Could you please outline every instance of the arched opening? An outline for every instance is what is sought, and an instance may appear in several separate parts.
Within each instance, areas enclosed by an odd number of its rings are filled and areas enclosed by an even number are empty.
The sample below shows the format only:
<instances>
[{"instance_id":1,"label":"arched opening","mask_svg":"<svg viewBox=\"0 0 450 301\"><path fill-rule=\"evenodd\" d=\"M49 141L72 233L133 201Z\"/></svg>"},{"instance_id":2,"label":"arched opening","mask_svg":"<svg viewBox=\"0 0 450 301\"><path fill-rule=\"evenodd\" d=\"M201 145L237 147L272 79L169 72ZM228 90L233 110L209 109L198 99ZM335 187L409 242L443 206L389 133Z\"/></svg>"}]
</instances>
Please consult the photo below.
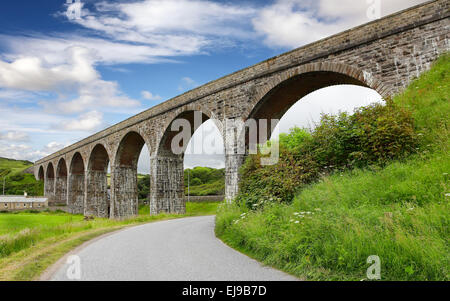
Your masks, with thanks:
<instances>
[{"instance_id":1,"label":"arched opening","mask_svg":"<svg viewBox=\"0 0 450 301\"><path fill-rule=\"evenodd\" d=\"M297 121L303 117L312 107L294 106L298 101L303 102L305 96L311 96L317 98L318 94L313 92L330 87L341 87L340 91L352 91L373 91L365 82L351 76L341 73L329 71L316 71L301 74L284 81L271 90L257 103L247 118L258 121L266 119L270 125L270 120L276 120L283 121L282 117L285 115L290 108L295 109L289 114L292 119L293 114L297 116ZM340 105L334 106L338 110L349 110L348 102L345 98L349 96L344 93L331 94L328 94L329 99L324 102L321 113L338 113L335 111L330 111L331 103ZM267 135L262 135L258 132L258 144L263 143L271 137L273 131L281 128L286 131L285 126L267 126ZM354 102L354 106L350 109L366 104L363 99L359 102ZM366 98L367 93L361 93L361 98ZM308 121L318 121L316 117ZM299 126L304 126L301 122ZM334 89L334 93L338 90Z\"/></svg>"},{"instance_id":2,"label":"arched opening","mask_svg":"<svg viewBox=\"0 0 450 301\"><path fill-rule=\"evenodd\" d=\"M185 198L186 202L194 202L198 201L207 202L214 202L223 201L225 197L225 159L224 142L220 130L213 120L209 119L202 124L194 133L187 146L184 156L184 174Z\"/></svg>"},{"instance_id":3,"label":"arched opening","mask_svg":"<svg viewBox=\"0 0 450 301\"><path fill-rule=\"evenodd\" d=\"M43 166L41 166L39 167L38 176L38 180L41 181L45 181L44 169Z\"/></svg>"},{"instance_id":4,"label":"arched opening","mask_svg":"<svg viewBox=\"0 0 450 301\"><path fill-rule=\"evenodd\" d=\"M195 151L195 143L189 144L195 132L201 138L204 129L201 129L202 125L209 120L209 116L199 111L189 110L181 113L175 118L170 123L166 128L158 147L156 155L152 162L152 183L150 191L151 195L151 203L150 213L155 214L162 212L183 213L186 211L186 195L187 191L185 187L185 166L184 162L185 154L189 145L193 146L194 150L188 150L189 155L194 153L197 158L187 164L186 167L192 167L204 165L205 160L197 160L200 158L207 160L208 156L204 152L203 143L207 143L208 139L198 139L199 151ZM186 170L188 177L193 170ZM223 156L223 152L218 154ZM212 123L213 127L217 127ZM223 148L223 140L221 145Z\"/></svg>"},{"instance_id":5,"label":"arched opening","mask_svg":"<svg viewBox=\"0 0 450 301\"><path fill-rule=\"evenodd\" d=\"M69 172L68 187L68 208L70 213L77 214L84 214L85 180L85 168L83 159L80 153L76 152L71 161Z\"/></svg>"},{"instance_id":6,"label":"arched opening","mask_svg":"<svg viewBox=\"0 0 450 301\"><path fill-rule=\"evenodd\" d=\"M111 207L110 204L110 197L108 189L108 175L109 157L108 153L103 145L98 144L93 149L89 159L86 177L86 182L85 215L88 216L95 216L107 218L110 216Z\"/></svg>"},{"instance_id":7,"label":"arched opening","mask_svg":"<svg viewBox=\"0 0 450 301\"><path fill-rule=\"evenodd\" d=\"M138 162L141 152L146 142L138 132L131 132L126 134L120 143L117 151L116 158L112 171L113 175L111 185L113 190L114 200L111 207L112 210L111 217L123 217L134 216L138 214L139 207L138 186L138 176L137 172Z\"/></svg>"},{"instance_id":8,"label":"arched opening","mask_svg":"<svg viewBox=\"0 0 450 301\"><path fill-rule=\"evenodd\" d=\"M52 163L49 163L47 167L47 169L45 179L45 196L46 196L51 200L53 201L55 196L55 173L54 168Z\"/></svg>"},{"instance_id":9,"label":"arched opening","mask_svg":"<svg viewBox=\"0 0 450 301\"><path fill-rule=\"evenodd\" d=\"M341 112L353 113L356 108L369 105L375 103L380 103L383 101L381 95L372 89L360 86L350 85L336 85L317 90L307 95L295 103L281 118L277 126L272 135L271 139L276 139L279 133L287 133L294 127L313 129L318 125L323 114L337 114Z\"/></svg>"},{"instance_id":10,"label":"arched opening","mask_svg":"<svg viewBox=\"0 0 450 301\"><path fill-rule=\"evenodd\" d=\"M55 201L60 204L67 204L67 177L68 175L66 162L64 158L61 158L58 163L56 174L55 191Z\"/></svg>"}]
</instances>

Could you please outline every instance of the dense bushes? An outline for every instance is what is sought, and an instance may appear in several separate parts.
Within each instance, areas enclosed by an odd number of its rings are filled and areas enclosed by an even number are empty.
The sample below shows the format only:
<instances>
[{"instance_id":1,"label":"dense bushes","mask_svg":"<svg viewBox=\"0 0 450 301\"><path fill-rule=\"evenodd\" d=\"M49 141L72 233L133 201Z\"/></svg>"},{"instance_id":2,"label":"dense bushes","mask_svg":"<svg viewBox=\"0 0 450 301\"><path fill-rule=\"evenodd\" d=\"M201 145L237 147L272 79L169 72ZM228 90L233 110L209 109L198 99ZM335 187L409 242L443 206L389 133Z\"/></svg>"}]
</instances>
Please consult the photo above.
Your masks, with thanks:
<instances>
[{"instance_id":1,"label":"dense bushes","mask_svg":"<svg viewBox=\"0 0 450 301\"><path fill-rule=\"evenodd\" d=\"M256 207L265 201L291 202L297 190L316 180L320 177L333 171L376 164L381 166L390 160L401 158L415 151L418 141L414 128L414 121L410 112L388 100L385 105L375 104L355 110L354 114L341 113L337 115L323 115L319 125L312 131L296 128L292 129L289 134L282 134L279 139L280 155L278 164L270 166L261 166L260 154L249 156L241 169L242 179L238 201L243 202L250 207Z\"/></svg>"}]
</instances>

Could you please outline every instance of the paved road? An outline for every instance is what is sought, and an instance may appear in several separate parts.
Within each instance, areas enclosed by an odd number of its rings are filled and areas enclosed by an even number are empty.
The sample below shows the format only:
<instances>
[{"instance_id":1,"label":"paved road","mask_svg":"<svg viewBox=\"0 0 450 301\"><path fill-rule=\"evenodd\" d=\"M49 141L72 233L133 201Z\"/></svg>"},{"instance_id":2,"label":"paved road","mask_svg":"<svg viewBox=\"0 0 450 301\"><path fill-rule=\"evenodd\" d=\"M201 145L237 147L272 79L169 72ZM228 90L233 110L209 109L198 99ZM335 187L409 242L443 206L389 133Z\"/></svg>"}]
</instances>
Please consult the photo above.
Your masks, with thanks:
<instances>
[{"instance_id":1,"label":"paved road","mask_svg":"<svg viewBox=\"0 0 450 301\"><path fill-rule=\"evenodd\" d=\"M214 215L204 217L194 217L157 222L126 229L100 239L77 251L80 261L81 280L146 280L213 281L248 281L299 280L294 277L274 269L263 266L258 262L230 248L214 236ZM52 280L68 280L67 273L70 265L64 264L59 266L51 277Z\"/></svg>"}]
</instances>

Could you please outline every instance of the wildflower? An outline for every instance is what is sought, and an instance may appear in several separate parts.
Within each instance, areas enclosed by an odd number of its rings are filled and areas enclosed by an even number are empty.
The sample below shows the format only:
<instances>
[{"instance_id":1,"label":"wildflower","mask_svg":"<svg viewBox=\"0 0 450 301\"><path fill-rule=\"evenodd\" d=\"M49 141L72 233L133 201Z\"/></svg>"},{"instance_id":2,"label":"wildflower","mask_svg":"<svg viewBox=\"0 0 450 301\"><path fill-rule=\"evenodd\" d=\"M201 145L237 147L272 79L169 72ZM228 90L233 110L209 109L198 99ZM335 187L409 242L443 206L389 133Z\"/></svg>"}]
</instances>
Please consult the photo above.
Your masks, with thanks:
<instances>
[{"instance_id":1,"label":"wildflower","mask_svg":"<svg viewBox=\"0 0 450 301\"><path fill-rule=\"evenodd\" d=\"M295 224L298 224L299 223L298 219L296 222L295 220Z\"/></svg>"},{"instance_id":2,"label":"wildflower","mask_svg":"<svg viewBox=\"0 0 450 301\"><path fill-rule=\"evenodd\" d=\"M446 197L450 197L450 193L446 193L445 195Z\"/></svg>"},{"instance_id":3,"label":"wildflower","mask_svg":"<svg viewBox=\"0 0 450 301\"><path fill-rule=\"evenodd\" d=\"M321 209L320 208L316 208L313 210L317 211L321 211Z\"/></svg>"},{"instance_id":4,"label":"wildflower","mask_svg":"<svg viewBox=\"0 0 450 301\"><path fill-rule=\"evenodd\" d=\"M406 210L410 211L414 209L414 207L410 207L412 208L409 208Z\"/></svg>"}]
</instances>

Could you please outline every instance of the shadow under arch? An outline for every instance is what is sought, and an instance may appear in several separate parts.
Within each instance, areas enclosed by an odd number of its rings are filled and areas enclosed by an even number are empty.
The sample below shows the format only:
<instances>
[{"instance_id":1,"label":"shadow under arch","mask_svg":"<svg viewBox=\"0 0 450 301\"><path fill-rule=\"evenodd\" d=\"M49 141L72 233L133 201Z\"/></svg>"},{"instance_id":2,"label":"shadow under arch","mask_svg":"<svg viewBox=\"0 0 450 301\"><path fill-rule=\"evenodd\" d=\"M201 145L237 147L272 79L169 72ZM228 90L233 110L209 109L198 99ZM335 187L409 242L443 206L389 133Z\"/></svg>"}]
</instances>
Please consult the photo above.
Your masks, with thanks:
<instances>
[{"instance_id":1,"label":"shadow under arch","mask_svg":"<svg viewBox=\"0 0 450 301\"><path fill-rule=\"evenodd\" d=\"M45 177L44 168L42 165L39 168L37 178L38 181L45 181Z\"/></svg>"},{"instance_id":2,"label":"shadow under arch","mask_svg":"<svg viewBox=\"0 0 450 301\"><path fill-rule=\"evenodd\" d=\"M60 204L67 204L67 184L68 174L66 160L62 157L58 162L57 168L56 171L55 192L55 201Z\"/></svg>"},{"instance_id":3,"label":"shadow under arch","mask_svg":"<svg viewBox=\"0 0 450 301\"><path fill-rule=\"evenodd\" d=\"M45 188L44 195L50 199L48 200L53 200L55 195L55 172L54 167L52 162L50 162L47 166L46 172L45 175Z\"/></svg>"},{"instance_id":4,"label":"shadow under arch","mask_svg":"<svg viewBox=\"0 0 450 301\"><path fill-rule=\"evenodd\" d=\"M108 168L110 160L106 148L101 144L97 144L92 150L87 163L86 180L86 192L84 208L84 212L85 216L94 216L106 218L110 217L111 206L110 203L110 195L108 191Z\"/></svg>"},{"instance_id":5,"label":"shadow under arch","mask_svg":"<svg viewBox=\"0 0 450 301\"><path fill-rule=\"evenodd\" d=\"M69 171L68 185L68 189L67 193L68 197L67 203L69 212L73 214L84 214L85 183L85 166L83 158L79 152L76 152L73 156L71 160Z\"/></svg>"},{"instance_id":6,"label":"shadow under arch","mask_svg":"<svg viewBox=\"0 0 450 301\"><path fill-rule=\"evenodd\" d=\"M141 151L146 142L142 136L137 131L130 131L124 135L118 146L115 157L114 163L112 167L112 175L113 173L111 184L112 193L111 212L110 217L122 218L126 217L135 216L138 214L138 200L137 165Z\"/></svg>"}]
</instances>

